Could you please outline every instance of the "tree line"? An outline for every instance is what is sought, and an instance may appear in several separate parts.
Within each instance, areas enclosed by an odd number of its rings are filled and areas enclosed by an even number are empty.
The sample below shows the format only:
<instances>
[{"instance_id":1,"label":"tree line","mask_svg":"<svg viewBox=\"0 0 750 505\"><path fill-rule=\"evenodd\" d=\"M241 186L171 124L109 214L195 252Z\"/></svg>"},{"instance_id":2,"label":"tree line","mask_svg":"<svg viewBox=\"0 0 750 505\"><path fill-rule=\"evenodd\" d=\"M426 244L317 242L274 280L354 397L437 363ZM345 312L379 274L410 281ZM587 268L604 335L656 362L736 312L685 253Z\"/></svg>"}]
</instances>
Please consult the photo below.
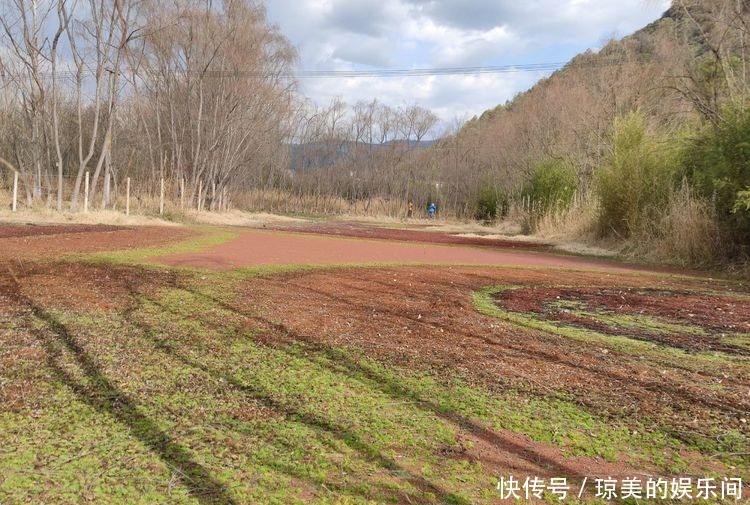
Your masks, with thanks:
<instances>
[{"instance_id":1,"label":"tree line","mask_svg":"<svg viewBox=\"0 0 750 505\"><path fill-rule=\"evenodd\" d=\"M327 106L316 106L302 96L294 77L297 53L278 28L268 23L262 4L249 0L169 0L1 0L0 5L0 95L0 161L7 179L17 171L25 205L80 209L85 178L89 177L88 207L109 207L126 177L148 194L156 194L165 179L169 196L196 208L215 209L224 204L219 196L231 192L238 201L248 191L285 192L298 197L361 199L409 197L402 193L396 167L433 132L438 120L434 113L415 104L394 108L375 100L348 106L338 99Z\"/></svg>"},{"instance_id":2,"label":"tree line","mask_svg":"<svg viewBox=\"0 0 750 505\"><path fill-rule=\"evenodd\" d=\"M297 57L294 49L276 27L267 24L263 7L244 0L208 2L196 0L2 0L0 15L3 45L0 55L0 155L4 167L19 172L27 205L54 205L58 210L79 208L84 174L90 173L89 205L109 206L112 189L127 176L155 191L162 177L185 188L186 198L197 204L215 205L216 197L226 187L273 184L284 155L279 148L292 134L295 105L298 100L292 69Z\"/></svg>"}]
</instances>

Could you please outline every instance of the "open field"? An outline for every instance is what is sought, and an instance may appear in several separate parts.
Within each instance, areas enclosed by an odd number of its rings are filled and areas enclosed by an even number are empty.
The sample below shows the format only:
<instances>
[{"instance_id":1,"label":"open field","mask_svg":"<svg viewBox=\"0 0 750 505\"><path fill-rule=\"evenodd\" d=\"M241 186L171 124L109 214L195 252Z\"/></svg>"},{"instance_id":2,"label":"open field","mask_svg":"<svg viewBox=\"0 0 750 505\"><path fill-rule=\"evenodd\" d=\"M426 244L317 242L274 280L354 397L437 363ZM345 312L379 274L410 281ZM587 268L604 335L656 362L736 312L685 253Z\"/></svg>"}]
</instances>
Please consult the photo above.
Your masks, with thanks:
<instances>
[{"instance_id":1,"label":"open field","mask_svg":"<svg viewBox=\"0 0 750 505\"><path fill-rule=\"evenodd\" d=\"M0 227L0 504L44 503L325 504L468 504L501 502L496 486L500 477L567 477L572 485L571 502L598 503L592 479L637 477L750 478L750 288L742 282L643 270L635 266L553 254L544 248L462 238L325 223L286 231L207 227ZM575 498L585 478L589 483L580 500ZM558 503L548 492L543 500Z\"/></svg>"},{"instance_id":2,"label":"open field","mask_svg":"<svg viewBox=\"0 0 750 505\"><path fill-rule=\"evenodd\" d=\"M313 230L324 229L322 234L312 232L310 228L294 228L295 231L235 230L235 239L198 252L187 252L150 258L151 262L175 266L214 268L234 268L297 264L312 265L390 264L475 264L490 265L541 266L621 269L634 268L608 262L555 255L544 252L545 248L538 244L529 244L476 237L471 238L434 232L357 227L325 227L313 226ZM476 245L484 243L484 247L466 247L467 244ZM407 240L393 240L406 235Z\"/></svg>"}]
</instances>

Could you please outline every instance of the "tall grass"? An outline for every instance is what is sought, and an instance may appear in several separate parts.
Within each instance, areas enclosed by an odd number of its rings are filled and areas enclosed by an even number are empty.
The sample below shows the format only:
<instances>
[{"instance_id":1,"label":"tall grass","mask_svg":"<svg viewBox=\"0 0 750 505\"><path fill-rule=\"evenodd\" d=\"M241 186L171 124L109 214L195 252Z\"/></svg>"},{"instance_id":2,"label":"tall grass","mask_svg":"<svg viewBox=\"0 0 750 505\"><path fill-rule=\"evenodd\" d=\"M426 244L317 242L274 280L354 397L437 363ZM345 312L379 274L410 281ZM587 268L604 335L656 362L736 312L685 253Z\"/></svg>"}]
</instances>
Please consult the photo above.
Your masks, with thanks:
<instances>
[{"instance_id":1,"label":"tall grass","mask_svg":"<svg viewBox=\"0 0 750 505\"><path fill-rule=\"evenodd\" d=\"M680 187L671 191L667 205L662 214L651 225L642 227L638 234L629 241L628 248L631 254L660 262L686 266L713 266L725 259L724 255L722 235L713 204L700 197L685 180Z\"/></svg>"},{"instance_id":2,"label":"tall grass","mask_svg":"<svg viewBox=\"0 0 750 505\"><path fill-rule=\"evenodd\" d=\"M0 210L10 209L12 205L12 190L6 190L0 183Z\"/></svg>"},{"instance_id":3,"label":"tall grass","mask_svg":"<svg viewBox=\"0 0 750 505\"><path fill-rule=\"evenodd\" d=\"M350 200L332 195L298 195L278 189L250 189L245 191L232 193L226 210L237 209L250 212L263 212L288 215L357 216L399 218L406 216L409 202L403 200L379 198L375 197L362 200ZM188 198L181 202L176 189L168 185L164 203L164 213L160 215L160 199L158 194L133 188L130 198L130 211L132 215L139 215L157 217L172 221L182 221L195 212L195 201L190 202ZM35 200L31 208L27 207L25 194L19 194L18 205L19 211L38 212L47 215L54 214L55 202L49 199ZM117 192L113 191L107 211L124 213L126 208L126 199L123 188L118 188ZM0 202L3 210L9 210L12 198L10 191L0 185ZM90 203L89 213L100 212L101 197L99 196ZM414 208L414 217L426 217L426 209ZM454 213L446 212L445 208L439 208L440 216L453 217ZM69 202L65 201L63 214L73 214L69 209ZM79 202L78 213L82 214L83 204ZM203 210L208 211L208 203Z\"/></svg>"},{"instance_id":4,"label":"tall grass","mask_svg":"<svg viewBox=\"0 0 750 505\"><path fill-rule=\"evenodd\" d=\"M388 199L377 197L362 199L352 200L329 194L297 194L277 189L252 189L233 196L232 204L237 208L253 212L266 212L293 215L346 215L375 217L379 216L392 218L406 216L408 208L408 202L400 199ZM424 209L415 208L415 217L426 213ZM440 208L441 215L445 216L445 209Z\"/></svg>"},{"instance_id":5,"label":"tall grass","mask_svg":"<svg viewBox=\"0 0 750 505\"><path fill-rule=\"evenodd\" d=\"M693 140L686 148L686 162L683 168L683 174L702 196L713 201L716 211L716 215L726 239L725 245L730 255L738 259L747 259L750 254L750 110L741 103L735 103L724 108L721 122L717 125L706 125L698 131Z\"/></svg>"},{"instance_id":6,"label":"tall grass","mask_svg":"<svg viewBox=\"0 0 750 505\"><path fill-rule=\"evenodd\" d=\"M573 240L592 244L597 242L597 227L599 211L599 202L596 196L589 193L577 193L568 205L558 205L550 206L544 211L537 210L529 212L527 216L533 226L535 234L543 239L566 240Z\"/></svg>"},{"instance_id":7,"label":"tall grass","mask_svg":"<svg viewBox=\"0 0 750 505\"><path fill-rule=\"evenodd\" d=\"M551 207L545 212L534 214L534 234L541 239L563 242L578 242L587 246L603 247L632 258L687 267L714 267L726 260L721 230L712 202L706 200L695 192L686 181L680 187L668 190L665 206L660 213L652 215L648 220L642 220L638 230L626 238L611 235L603 236L600 232L600 195L593 195L577 199L572 205Z\"/></svg>"}]
</instances>

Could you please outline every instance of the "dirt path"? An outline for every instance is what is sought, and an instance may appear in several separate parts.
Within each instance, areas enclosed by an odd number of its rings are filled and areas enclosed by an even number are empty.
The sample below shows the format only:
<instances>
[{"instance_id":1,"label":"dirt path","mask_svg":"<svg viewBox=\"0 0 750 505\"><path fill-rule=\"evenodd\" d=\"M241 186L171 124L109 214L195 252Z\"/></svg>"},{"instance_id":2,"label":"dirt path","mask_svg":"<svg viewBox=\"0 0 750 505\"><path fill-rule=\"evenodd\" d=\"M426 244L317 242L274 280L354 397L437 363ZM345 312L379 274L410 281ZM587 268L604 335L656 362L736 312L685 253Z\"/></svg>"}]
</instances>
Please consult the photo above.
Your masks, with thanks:
<instances>
[{"instance_id":1,"label":"dirt path","mask_svg":"<svg viewBox=\"0 0 750 505\"><path fill-rule=\"evenodd\" d=\"M337 264L388 263L529 266L544 266L560 268L598 268L612 270L638 270L634 267L590 259L562 256L536 251L509 250L496 247L476 247L464 245L447 245L406 241L359 239L291 232L260 230L244 230L233 240L199 253L187 253L155 258L151 261L174 266L192 266L219 269L273 265L302 264L326 265Z\"/></svg>"}]
</instances>

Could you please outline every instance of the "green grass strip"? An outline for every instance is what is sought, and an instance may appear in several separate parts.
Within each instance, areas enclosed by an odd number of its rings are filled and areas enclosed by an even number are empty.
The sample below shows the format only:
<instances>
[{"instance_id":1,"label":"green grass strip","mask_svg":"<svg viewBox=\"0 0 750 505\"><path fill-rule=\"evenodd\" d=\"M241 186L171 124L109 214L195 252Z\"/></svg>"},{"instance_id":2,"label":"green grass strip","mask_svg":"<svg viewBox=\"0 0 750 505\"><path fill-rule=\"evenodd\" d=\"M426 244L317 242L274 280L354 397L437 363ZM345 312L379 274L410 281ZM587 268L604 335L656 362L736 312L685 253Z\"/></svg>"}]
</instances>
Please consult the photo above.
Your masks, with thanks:
<instances>
[{"instance_id":1,"label":"green grass strip","mask_svg":"<svg viewBox=\"0 0 750 505\"><path fill-rule=\"evenodd\" d=\"M483 314L528 328L579 341L593 343L627 354L641 356L657 362L665 362L674 367L698 371L728 364L735 365L746 365L750 362L747 358L726 355L722 353L688 352L678 348L643 341L619 335L607 335L591 330L564 325L537 319L530 315L504 310L498 307L493 297L498 293L514 289L519 289L524 286L494 286L477 291L472 294L474 306Z\"/></svg>"},{"instance_id":2,"label":"green grass strip","mask_svg":"<svg viewBox=\"0 0 750 505\"><path fill-rule=\"evenodd\" d=\"M207 226L193 226L192 229L196 230L199 234L186 240L158 246L100 252L86 255L75 255L73 259L84 259L121 264L140 264L149 263L144 260L152 258L184 253L193 253L202 251L227 242L235 238L239 235L238 231Z\"/></svg>"}]
</instances>

